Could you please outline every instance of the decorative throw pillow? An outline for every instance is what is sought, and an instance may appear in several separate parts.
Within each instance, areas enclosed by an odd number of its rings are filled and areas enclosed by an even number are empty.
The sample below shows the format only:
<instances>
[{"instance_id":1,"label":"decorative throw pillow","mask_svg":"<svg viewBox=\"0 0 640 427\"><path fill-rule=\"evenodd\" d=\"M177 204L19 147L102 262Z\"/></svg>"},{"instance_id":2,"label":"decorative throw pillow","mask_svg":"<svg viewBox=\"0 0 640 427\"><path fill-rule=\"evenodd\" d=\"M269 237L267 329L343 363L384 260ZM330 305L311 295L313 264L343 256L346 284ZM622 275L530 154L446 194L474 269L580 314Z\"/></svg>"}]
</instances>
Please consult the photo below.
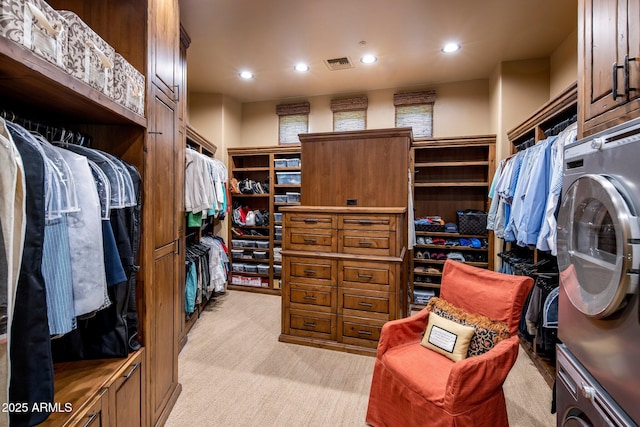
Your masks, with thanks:
<instances>
[{"instance_id":1,"label":"decorative throw pillow","mask_svg":"<svg viewBox=\"0 0 640 427\"><path fill-rule=\"evenodd\" d=\"M466 357L469 343L475 331L474 327L464 325L442 317L430 312L429 314L428 323L421 345L437 352L447 357L455 362L462 360Z\"/></svg>"},{"instance_id":2,"label":"decorative throw pillow","mask_svg":"<svg viewBox=\"0 0 640 427\"><path fill-rule=\"evenodd\" d=\"M501 341L510 337L509 329L508 325L504 322L499 321L480 315L468 313L444 300L437 297L432 297L427 306L430 312L444 318L466 326L470 326L474 328L475 332L469 344L467 357L476 356L480 355L488 351Z\"/></svg>"}]
</instances>

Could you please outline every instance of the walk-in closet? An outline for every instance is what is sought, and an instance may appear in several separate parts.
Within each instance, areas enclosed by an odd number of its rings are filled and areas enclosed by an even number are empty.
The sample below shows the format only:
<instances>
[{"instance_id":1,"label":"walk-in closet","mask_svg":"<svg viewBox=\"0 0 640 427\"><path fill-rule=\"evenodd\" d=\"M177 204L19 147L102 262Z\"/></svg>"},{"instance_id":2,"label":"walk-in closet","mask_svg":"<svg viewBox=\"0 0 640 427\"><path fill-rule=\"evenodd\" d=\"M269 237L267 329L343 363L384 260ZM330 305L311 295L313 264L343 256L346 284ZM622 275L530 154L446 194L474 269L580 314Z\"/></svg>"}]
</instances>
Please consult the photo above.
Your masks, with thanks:
<instances>
[{"instance_id":1,"label":"walk-in closet","mask_svg":"<svg viewBox=\"0 0 640 427\"><path fill-rule=\"evenodd\" d=\"M640 426L638 405L640 309L640 197L637 161L640 157L640 1L569 0L452 2L365 0L306 2L291 0L219 2L204 0L0 0L0 426L373 426Z\"/></svg>"}]
</instances>

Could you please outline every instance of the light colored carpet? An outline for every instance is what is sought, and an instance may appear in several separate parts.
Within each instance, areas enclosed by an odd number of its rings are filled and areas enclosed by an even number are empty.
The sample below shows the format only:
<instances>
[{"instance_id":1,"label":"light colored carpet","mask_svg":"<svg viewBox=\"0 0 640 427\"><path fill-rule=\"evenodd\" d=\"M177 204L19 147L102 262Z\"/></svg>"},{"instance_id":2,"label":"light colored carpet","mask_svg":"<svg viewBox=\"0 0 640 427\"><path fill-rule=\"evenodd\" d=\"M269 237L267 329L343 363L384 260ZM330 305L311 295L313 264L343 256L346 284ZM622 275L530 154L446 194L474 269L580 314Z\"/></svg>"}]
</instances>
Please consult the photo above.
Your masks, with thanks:
<instances>
[{"instance_id":1,"label":"light colored carpet","mask_svg":"<svg viewBox=\"0 0 640 427\"><path fill-rule=\"evenodd\" d=\"M365 415L374 361L372 357L278 342L277 338L281 330L280 297L239 291L229 291L208 307L189 334L188 340L179 357L179 377L183 390L166 424L167 427L202 426L366 426ZM526 427L550 427L555 425L555 416L550 414L551 391L526 354L522 351L504 386L511 426Z\"/></svg>"}]
</instances>

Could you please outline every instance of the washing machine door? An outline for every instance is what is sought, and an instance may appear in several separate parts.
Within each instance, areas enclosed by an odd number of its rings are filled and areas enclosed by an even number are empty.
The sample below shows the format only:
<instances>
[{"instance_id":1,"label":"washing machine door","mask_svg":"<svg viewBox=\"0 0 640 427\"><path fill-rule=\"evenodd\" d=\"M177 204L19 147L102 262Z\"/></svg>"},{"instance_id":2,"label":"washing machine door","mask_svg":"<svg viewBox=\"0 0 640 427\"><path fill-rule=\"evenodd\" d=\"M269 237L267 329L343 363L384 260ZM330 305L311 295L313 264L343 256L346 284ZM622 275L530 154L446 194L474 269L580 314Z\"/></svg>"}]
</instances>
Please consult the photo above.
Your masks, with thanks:
<instances>
[{"instance_id":1,"label":"washing machine door","mask_svg":"<svg viewBox=\"0 0 640 427\"><path fill-rule=\"evenodd\" d=\"M638 241L638 222L633 207L629 201L622 186L613 177L592 174L582 176L572 183L563 196L558 217L558 263L560 271L561 284L569 299L576 309L588 316L599 318L607 317L623 306L627 295L635 292L637 284L637 275L628 275L638 263L634 258L634 246L630 243Z\"/></svg>"}]
</instances>

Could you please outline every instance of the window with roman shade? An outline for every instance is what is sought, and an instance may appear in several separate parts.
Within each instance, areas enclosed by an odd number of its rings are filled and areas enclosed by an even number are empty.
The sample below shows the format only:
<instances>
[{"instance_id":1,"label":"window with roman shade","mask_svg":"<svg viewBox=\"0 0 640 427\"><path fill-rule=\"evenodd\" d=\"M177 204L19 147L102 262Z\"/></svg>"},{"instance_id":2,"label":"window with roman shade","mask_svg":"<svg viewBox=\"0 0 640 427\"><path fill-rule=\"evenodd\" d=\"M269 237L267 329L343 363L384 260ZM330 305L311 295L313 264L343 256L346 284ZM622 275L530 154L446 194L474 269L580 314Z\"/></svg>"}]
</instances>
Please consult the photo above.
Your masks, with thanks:
<instances>
[{"instance_id":1,"label":"window with roman shade","mask_svg":"<svg viewBox=\"0 0 640 427\"><path fill-rule=\"evenodd\" d=\"M276 113L279 117L279 144L301 143L297 135L301 133L308 133L309 129L308 123L309 119L310 105L307 101L302 103L288 104L280 104L276 106Z\"/></svg>"},{"instance_id":2,"label":"window with roman shade","mask_svg":"<svg viewBox=\"0 0 640 427\"><path fill-rule=\"evenodd\" d=\"M413 132L413 137L429 137L433 136L433 106L435 102L435 91L426 91L402 93L394 94L394 101L396 120L396 127L411 127Z\"/></svg>"},{"instance_id":3,"label":"window with roman shade","mask_svg":"<svg viewBox=\"0 0 640 427\"><path fill-rule=\"evenodd\" d=\"M368 98L364 96L356 97L341 99L335 99L331 101L331 109L333 113L333 132L343 131L366 130L366 113L368 105Z\"/></svg>"}]
</instances>

